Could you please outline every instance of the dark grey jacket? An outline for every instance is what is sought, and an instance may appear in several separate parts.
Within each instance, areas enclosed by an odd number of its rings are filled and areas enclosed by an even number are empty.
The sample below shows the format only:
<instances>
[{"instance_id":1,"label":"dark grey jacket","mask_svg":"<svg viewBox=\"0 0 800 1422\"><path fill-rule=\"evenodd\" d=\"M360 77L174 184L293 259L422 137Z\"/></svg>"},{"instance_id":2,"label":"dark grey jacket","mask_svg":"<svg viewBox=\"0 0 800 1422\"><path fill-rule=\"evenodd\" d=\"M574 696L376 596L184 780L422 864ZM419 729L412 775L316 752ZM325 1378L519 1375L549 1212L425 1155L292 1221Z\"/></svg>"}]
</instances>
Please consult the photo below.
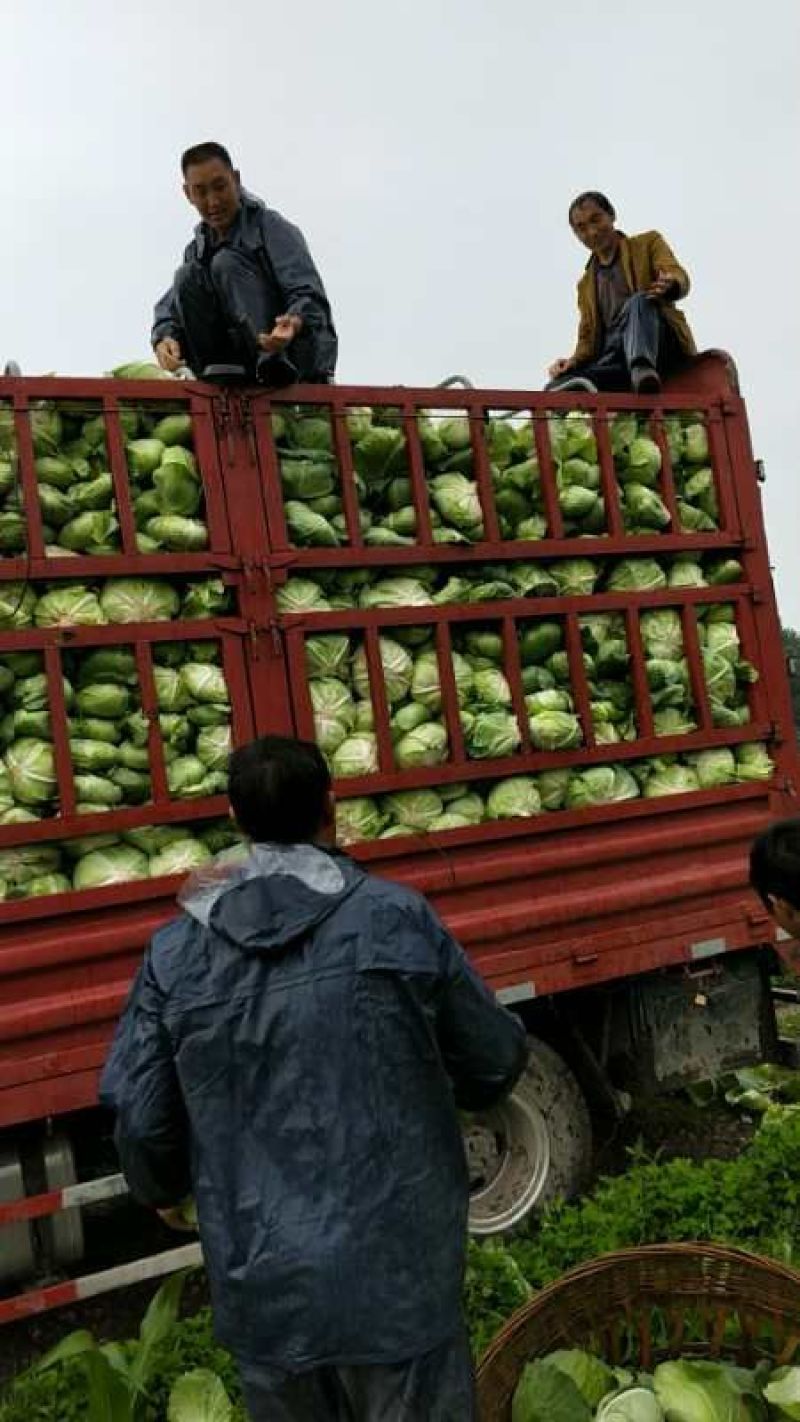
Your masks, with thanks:
<instances>
[{"instance_id":1,"label":"dark grey jacket","mask_svg":"<svg viewBox=\"0 0 800 1422\"><path fill-rule=\"evenodd\" d=\"M224 241L226 245L245 251L255 257L262 270L274 321L281 314L298 314L304 319L304 329L292 344L297 350L297 367L333 375L336 365L338 341L326 292L301 230L246 190L242 188L239 215ZM153 346L168 335L186 344L175 302L173 286L156 302L151 339ZM184 263L206 263L212 249L212 236L206 224L199 223L184 253Z\"/></svg>"},{"instance_id":2,"label":"dark grey jacket","mask_svg":"<svg viewBox=\"0 0 800 1422\"><path fill-rule=\"evenodd\" d=\"M238 1357L298 1369L329 1363L386 1363L414 1357L436 1346L459 1328L469 1185L456 1108L487 1107L510 1089L525 1064L525 1035L520 1023L495 1000L421 895L367 874L344 855L310 846L259 845L229 878L202 874L182 897L185 913L156 934L132 990L103 1074L101 1099L118 1112L116 1136L122 1167L135 1197L160 1208L194 1192L218 1336Z\"/></svg>"}]
</instances>

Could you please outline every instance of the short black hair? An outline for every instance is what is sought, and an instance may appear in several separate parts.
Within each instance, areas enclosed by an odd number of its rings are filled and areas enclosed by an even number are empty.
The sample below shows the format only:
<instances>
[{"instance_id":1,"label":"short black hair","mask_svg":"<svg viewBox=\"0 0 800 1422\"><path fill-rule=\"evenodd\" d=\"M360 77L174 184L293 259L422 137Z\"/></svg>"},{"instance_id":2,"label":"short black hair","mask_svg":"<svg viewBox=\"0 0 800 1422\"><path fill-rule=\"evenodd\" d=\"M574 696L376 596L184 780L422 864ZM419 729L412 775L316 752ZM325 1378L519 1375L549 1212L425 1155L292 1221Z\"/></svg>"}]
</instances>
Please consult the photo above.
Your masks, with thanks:
<instances>
[{"instance_id":1,"label":"short black hair","mask_svg":"<svg viewBox=\"0 0 800 1422\"><path fill-rule=\"evenodd\" d=\"M229 169L233 170L233 164L228 150L218 142L209 141L192 146L183 152L181 158L181 169L185 178L189 166L196 165L217 159L223 162Z\"/></svg>"},{"instance_id":2,"label":"short black hair","mask_svg":"<svg viewBox=\"0 0 800 1422\"><path fill-rule=\"evenodd\" d=\"M752 846L750 856L750 884L769 910L772 898L780 898L796 909L800 909L800 818L794 817L776 822L758 835Z\"/></svg>"},{"instance_id":3,"label":"short black hair","mask_svg":"<svg viewBox=\"0 0 800 1422\"><path fill-rule=\"evenodd\" d=\"M313 841L323 824L331 777L327 764L318 747L311 742L275 735L265 735L235 750L229 761L229 800L238 825L247 837L255 842L300 843Z\"/></svg>"},{"instance_id":4,"label":"short black hair","mask_svg":"<svg viewBox=\"0 0 800 1422\"><path fill-rule=\"evenodd\" d=\"M614 220L616 220L616 212L610 200L602 193L598 191L592 190L582 192L571 201L568 211L568 219L571 226L574 210L590 201L594 202L597 206Z\"/></svg>"}]
</instances>

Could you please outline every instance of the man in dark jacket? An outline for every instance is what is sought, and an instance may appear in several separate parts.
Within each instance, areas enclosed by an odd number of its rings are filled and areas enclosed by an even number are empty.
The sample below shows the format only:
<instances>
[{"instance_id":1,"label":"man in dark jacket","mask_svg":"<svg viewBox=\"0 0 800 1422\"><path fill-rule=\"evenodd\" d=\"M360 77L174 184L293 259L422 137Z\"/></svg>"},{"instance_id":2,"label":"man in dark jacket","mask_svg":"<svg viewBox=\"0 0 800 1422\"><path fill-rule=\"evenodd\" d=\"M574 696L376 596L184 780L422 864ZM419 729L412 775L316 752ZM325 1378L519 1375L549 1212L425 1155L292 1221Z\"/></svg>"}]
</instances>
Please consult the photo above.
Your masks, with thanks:
<instances>
[{"instance_id":1,"label":"man in dark jacket","mask_svg":"<svg viewBox=\"0 0 800 1422\"><path fill-rule=\"evenodd\" d=\"M152 341L158 362L170 372L187 365L199 377L210 367L222 365L242 366L245 375L276 387L296 380L328 382L336 365L337 338L325 289L300 230L243 188L225 147L210 141L188 149L181 158L185 195L202 217L171 287L156 305Z\"/></svg>"},{"instance_id":2,"label":"man in dark jacket","mask_svg":"<svg viewBox=\"0 0 800 1422\"><path fill-rule=\"evenodd\" d=\"M549 368L549 390L582 389L588 391L632 390L636 393L651 394L660 390L661 377L696 352L696 348L686 319L674 304L687 295L691 282L662 235L654 230L628 237L615 228L616 214L608 198L598 192L584 192L574 199L569 208L569 222L576 237L592 253L578 285L579 330L574 355L556 360Z\"/></svg>"},{"instance_id":3,"label":"man in dark jacket","mask_svg":"<svg viewBox=\"0 0 800 1422\"><path fill-rule=\"evenodd\" d=\"M249 847L199 873L181 893L182 915L155 934L127 1003L104 1073L100 1098L117 1112L116 1139L124 1174L137 1200L168 1212L194 1193L218 1337L237 1357L251 1417L271 1422L472 1422L472 1370L461 1311L469 1185L457 1110L487 1108L509 1091L526 1062L525 1034L518 1020L499 1005L420 894L368 874L334 847L334 811L328 771L319 749L308 743L267 736L234 752L230 767L230 801Z\"/></svg>"}]
</instances>

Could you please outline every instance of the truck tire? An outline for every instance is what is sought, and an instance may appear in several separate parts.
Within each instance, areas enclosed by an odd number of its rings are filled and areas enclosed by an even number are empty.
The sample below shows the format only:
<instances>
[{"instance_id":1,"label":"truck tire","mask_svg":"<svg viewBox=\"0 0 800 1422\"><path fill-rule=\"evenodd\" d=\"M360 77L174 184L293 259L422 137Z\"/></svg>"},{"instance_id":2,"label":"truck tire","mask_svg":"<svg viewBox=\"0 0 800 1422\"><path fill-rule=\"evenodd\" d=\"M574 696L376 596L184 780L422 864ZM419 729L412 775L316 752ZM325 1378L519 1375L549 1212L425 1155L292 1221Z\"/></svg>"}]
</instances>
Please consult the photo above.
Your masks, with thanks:
<instances>
[{"instance_id":1,"label":"truck tire","mask_svg":"<svg viewBox=\"0 0 800 1422\"><path fill-rule=\"evenodd\" d=\"M577 1080L562 1058L546 1043L529 1036L530 1055L528 1065L510 1097L498 1107L486 1113L477 1113L465 1122L464 1132L471 1186L469 1229L476 1237L503 1234L518 1228L532 1211L539 1210L556 1197L571 1197L584 1185L591 1164L591 1126L587 1105Z\"/></svg>"}]
</instances>

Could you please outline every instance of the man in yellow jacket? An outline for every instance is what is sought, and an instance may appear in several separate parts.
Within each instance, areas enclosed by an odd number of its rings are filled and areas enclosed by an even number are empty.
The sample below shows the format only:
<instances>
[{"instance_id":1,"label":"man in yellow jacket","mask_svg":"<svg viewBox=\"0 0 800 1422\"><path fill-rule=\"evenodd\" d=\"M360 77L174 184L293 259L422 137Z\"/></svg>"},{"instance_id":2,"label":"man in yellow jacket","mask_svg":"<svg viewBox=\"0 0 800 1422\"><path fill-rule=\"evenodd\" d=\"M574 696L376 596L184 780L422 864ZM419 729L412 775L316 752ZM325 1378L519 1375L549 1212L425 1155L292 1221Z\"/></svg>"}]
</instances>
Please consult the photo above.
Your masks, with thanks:
<instances>
[{"instance_id":1,"label":"man in yellow jacket","mask_svg":"<svg viewBox=\"0 0 800 1422\"><path fill-rule=\"evenodd\" d=\"M689 293L689 278L660 232L650 231L629 237L615 228L616 214L611 202L601 192L582 192L570 205L568 217L574 234L592 252L578 286L579 329L574 355L558 359L550 366L548 390L578 389L615 391L632 389L635 393L652 394L660 389L661 377L695 353L696 348L687 320L674 304Z\"/></svg>"}]
</instances>

